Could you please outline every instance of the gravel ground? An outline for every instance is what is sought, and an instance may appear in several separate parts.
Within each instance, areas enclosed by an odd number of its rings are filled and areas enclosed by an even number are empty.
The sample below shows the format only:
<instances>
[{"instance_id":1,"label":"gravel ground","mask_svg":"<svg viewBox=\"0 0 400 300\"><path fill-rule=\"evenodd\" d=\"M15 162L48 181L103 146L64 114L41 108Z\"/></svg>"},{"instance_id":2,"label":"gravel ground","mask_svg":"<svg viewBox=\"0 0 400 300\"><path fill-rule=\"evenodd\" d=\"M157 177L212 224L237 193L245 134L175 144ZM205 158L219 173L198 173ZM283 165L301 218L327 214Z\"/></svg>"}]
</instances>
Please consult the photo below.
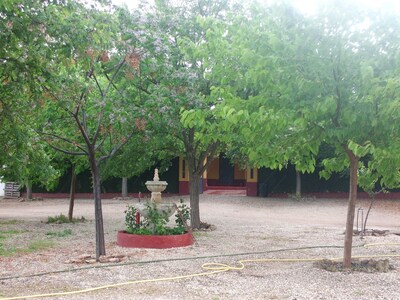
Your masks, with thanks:
<instances>
[{"instance_id":1,"label":"gravel ground","mask_svg":"<svg viewBox=\"0 0 400 300\"><path fill-rule=\"evenodd\" d=\"M55 244L52 248L0 258L0 299L49 293L51 299L281 299L400 299L400 258L390 257L389 262L395 269L385 273L345 272L328 272L317 267L307 259L340 258L343 254L344 228L347 206L347 200L317 199L294 200L228 196L202 195L200 205L202 220L215 226L215 230L195 232L197 244L189 247L170 249L136 249L122 248L116 245L116 232L124 228L124 214L127 204L137 203L137 200L103 200L103 209L107 256L104 263L93 263L91 258L95 256L94 209L92 200L77 200L75 206L75 217L86 217L87 222L78 224L46 224L47 217L67 213L68 201L64 199L22 202L0 198L0 232L20 229L19 237L0 240L4 247L24 247L37 240L50 240ZM353 245L370 244L370 247L354 247L353 256L390 255L400 256L400 200L378 200L371 212L367 225L369 229L390 230L385 236L354 236ZM234 267L228 270L208 270L201 268L204 263L218 263ZM69 295L55 295L52 293L62 293L93 288L104 287L104 289ZM64 237L50 237L48 232L61 232L65 229L71 229L72 234ZM367 211L368 200L360 200L357 205ZM179 198L168 198L167 201L179 202ZM148 282L133 282L139 280Z\"/></svg>"}]
</instances>

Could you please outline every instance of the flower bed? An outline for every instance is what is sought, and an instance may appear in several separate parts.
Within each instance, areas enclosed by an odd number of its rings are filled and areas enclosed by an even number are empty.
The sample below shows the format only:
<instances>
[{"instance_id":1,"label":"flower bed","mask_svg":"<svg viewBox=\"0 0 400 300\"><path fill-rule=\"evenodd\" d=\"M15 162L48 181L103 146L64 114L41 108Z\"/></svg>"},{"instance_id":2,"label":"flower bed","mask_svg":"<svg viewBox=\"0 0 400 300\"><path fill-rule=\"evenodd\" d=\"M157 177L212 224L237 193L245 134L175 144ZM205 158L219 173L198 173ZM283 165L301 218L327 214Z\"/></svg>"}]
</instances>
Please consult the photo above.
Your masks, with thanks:
<instances>
[{"instance_id":1,"label":"flower bed","mask_svg":"<svg viewBox=\"0 0 400 300\"><path fill-rule=\"evenodd\" d=\"M125 231L118 231L117 238L117 245L122 247L135 248L149 248L162 249L169 248L182 247L189 246L193 244L193 236L191 233L187 233L176 235L144 235L132 234Z\"/></svg>"}]
</instances>

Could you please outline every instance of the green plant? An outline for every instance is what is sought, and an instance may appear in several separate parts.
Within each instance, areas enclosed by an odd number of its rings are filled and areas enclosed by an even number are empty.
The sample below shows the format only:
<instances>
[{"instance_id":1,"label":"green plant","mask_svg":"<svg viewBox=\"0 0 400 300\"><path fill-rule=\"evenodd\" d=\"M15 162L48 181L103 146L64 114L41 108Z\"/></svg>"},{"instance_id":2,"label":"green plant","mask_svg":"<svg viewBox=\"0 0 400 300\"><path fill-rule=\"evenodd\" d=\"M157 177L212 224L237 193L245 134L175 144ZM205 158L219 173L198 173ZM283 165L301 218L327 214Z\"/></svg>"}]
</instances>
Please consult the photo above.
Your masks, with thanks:
<instances>
[{"instance_id":1,"label":"green plant","mask_svg":"<svg viewBox=\"0 0 400 300\"><path fill-rule=\"evenodd\" d=\"M33 241L25 248L17 248L14 246L9 247L5 247L3 243L0 242L0 257L3 256L10 256L14 254L15 253L28 253L38 251L52 247L53 247L54 243L53 241L45 240L35 240L37 241ZM3 235L3 240L5 239Z\"/></svg>"},{"instance_id":2,"label":"green plant","mask_svg":"<svg viewBox=\"0 0 400 300\"><path fill-rule=\"evenodd\" d=\"M16 251L14 247L12 248L5 248L3 244L1 242L0 245L0 258L1 256L5 257L3 256L8 256L12 255Z\"/></svg>"},{"instance_id":3,"label":"green plant","mask_svg":"<svg viewBox=\"0 0 400 300\"><path fill-rule=\"evenodd\" d=\"M80 218L73 218L71 222L68 218L68 217L62 214L61 214L54 217L49 216L46 223L49 224L55 224L74 223L82 223L86 221L86 220L83 216Z\"/></svg>"},{"instance_id":4,"label":"green plant","mask_svg":"<svg viewBox=\"0 0 400 300\"><path fill-rule=\"evenodd\" d=\"M154 203L147 202L146 204L146 208L148 211L146 220L148 224L148 225L151 229L153 235L164 235L168 234L166 224L168 223L169 219L168 214L164 211L158 211L156 203L152 202Z\"/></svg>"},{"instance_id":5,"label":"green plant","mask_svg":"<svg viewBox=\"0 0 400 300\"><path fill-rule=\"evenodd\" d=\"M136 208L134 206L130 205L129 204L127 208L125 211L125 223L127 230L125 231L133 233L136 230L140 228L140 221L138 225L136 221L137 212L138 213Z\"/></svg>"},{"instance_id":6,"label":"green plant","mask_svg":"<svg viewBox=\"0 0 400 300\"><path fill-rule=\"evenodd\" d=\"M7 256L11 255L16 252L16 248L14 247L7 247L7 249L3 243L3 241L7 240L7 238L11 235L18 235L23 233L27 231L15 230L0 230L0 256Z\"/></svg>"},{"instance_id":7,"label":"green plant","mask_svg":"<svg viewBox=\"0 0 400 300\"><path fill-rule=\"evenodd\" d=\"M72 230L70 229L64 229L63 231L53 232L51 231L46 233L47 236L56 237L65 237L71 235L72 235Z\"/></svg>"},{"instance_id":8,"label":"green plant","mask_svg":"<svg viewBox=\"0 0 400 300\"><path fill-rule=\"evenodd\" d=\"M13 225L18 223L20 221L16 220L0 220L0 225Z\"/></svg>"},{"instance_id":9,"label":"green plant","mask_svg":"<svg viewBox=\"0 0 400 300\"><path fill-rule=\"evenodd\" d=\"M146 217L140 216L137 215L137 209L133 206L128 205L127 209L125 211L125 218L126 232L133 234L148 235L176 235L185 233L186 229L186 221L190 219L190 209L181 201L178 207L179 213L175 214L176 220L175 219L176 227L168 227L169 217L168 212L158 209L156 203L148 202L145 203L145 208L147 212Z\"/></svg>"},{"instance_id":10,"label":"green plant","mask_svg":"<svg viewBox=\"0 0 400 300\"><path fill-rule=\"evenodd\" d=\"M54 242L53 241L45 240L38 240L34 241L29 244L27 249L23 250L20 251L22 252L33 252L49 248L53 246L54 244Z\"/></svg>"},{"instance_id":11,"label":"green plant","mask_svg":"<svg viewBox=\"0 0 400 300\"><path fill-rule=\"evenodd\" d=\"M182 228L185 230L187 226L187 221L191 220L190 219L190 208L185 204L183 199L180 199L180 203L177 207L178 209L176 214L175 215L175 223L178 225L176 226Z\"/></svg>"}]
</instances>

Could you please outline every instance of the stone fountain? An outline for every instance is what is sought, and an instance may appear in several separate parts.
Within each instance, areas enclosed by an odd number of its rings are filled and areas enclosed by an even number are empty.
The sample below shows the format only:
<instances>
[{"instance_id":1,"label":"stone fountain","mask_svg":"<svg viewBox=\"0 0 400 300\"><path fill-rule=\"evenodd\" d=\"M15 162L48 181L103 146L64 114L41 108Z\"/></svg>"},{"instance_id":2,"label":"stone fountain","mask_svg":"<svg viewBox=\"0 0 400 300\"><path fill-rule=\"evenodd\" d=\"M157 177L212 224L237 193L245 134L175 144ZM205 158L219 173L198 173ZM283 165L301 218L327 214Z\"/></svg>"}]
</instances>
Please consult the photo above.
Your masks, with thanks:
<instances>
[{"instance_id":1,"label":"stone fountain","mask_svg":"<svg viewBox=\"0 0 400 300\"><path fill-rule=\"evenodd\" d=\"M117 243L119 246L133 248L156 248L160 249L189 246L193 244L194 239L191 231L187 231L182 234L162 235L154 235L129 233L125 231L118 231L117 238ZM165 190L168 182L159 180L158 169L155 169L153 180L145 183L149 191L151 191L151 199L145 203L139 203L133 206L137 209L136 220L136 224L140 223L140 214L146 218L148 217L150 208L157 210L157 212L162 213L164 216L169 217L178 209L175 203L162 202L161 192Z\"/></svg>"},{"instance_id":2,"label":"stone fountain","mask_svg":"<svg viewBox=\"0 0 400 300\"><path fill-rule=\"evenodd\" d=\"M152 181L146 181L145 184L147 188L151 193L150 204L154 204L156 210L160 212L165 213L170 217L176 210L176 205L173 203L162 202L161 192L165 190L168 184L166 181L159 181L158 169L156 168L154 172L154 176ZM144 204L138 203L140 204L135 205L136 208L142 216L147 217L148 213L148 203Z\"/></svg>"},{"instance_id":3,"label":"stone fountain","mask_svg":"<svg viewBox=\"0 0 400 300\"><path fill-rule=\"evenodd\" d=\"M159 180L158 169L156 168L154 172L154 174L153 181L146 181L145 185L150 192L151 190L151 197L150 201L157 203L161 203L161 192L165 190L168 184L166 181L161 181Z\"/></svg>"}]
</instances>

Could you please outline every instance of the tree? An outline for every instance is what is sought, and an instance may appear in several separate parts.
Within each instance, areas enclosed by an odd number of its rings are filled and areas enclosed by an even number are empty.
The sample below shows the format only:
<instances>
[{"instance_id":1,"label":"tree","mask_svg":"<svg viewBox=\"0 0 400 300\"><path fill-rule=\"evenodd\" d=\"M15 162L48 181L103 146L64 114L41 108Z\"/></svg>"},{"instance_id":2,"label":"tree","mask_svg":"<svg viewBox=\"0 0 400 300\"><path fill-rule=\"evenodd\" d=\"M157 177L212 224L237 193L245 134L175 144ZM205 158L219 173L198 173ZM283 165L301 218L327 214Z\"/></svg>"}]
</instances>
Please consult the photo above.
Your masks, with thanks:
<instances>
[{"instance_id":1,"label":"tree","mask_svg":"<svg viewBox=\"0 0 400 300\"><path fill-rule=\"evenodd\" d=\"M160 135L146 123L144 118L142 119L136 119L135 122L138 126L138 133L132 137L125 147L118 152L101 166L102 177L103 181L109 177L122 177L122 197L127 197L127 179L131 177L141 175L150 168L163 163L168 164L173 157L173 144L168 135Z\"/></svg>"},{"instance_id":2,"label":"tree","mask_svg":"<svg viewBox=\"0 0 400 300\"><path fill-rule=\"evenodd\" d=\"M123 8L115 11L111 8L97 3L89 10L81 3L75 2L66 6L50 4L46 7L46 22L43 29L48 41L46 46L49 63L45 65L43 78L38 77L36 81L42 92L40 101L33 112L37 121L37 131L48 143L52 148L69 155L82 155L87 158L92 175L96 226L96 259L105 254L105 247L100 186L101 179L100 164L120 150L138 130L134 120L140 116L139 106L141 99L134 84L135 76L139 71L141 55L136 45L130 42L119 29L120 19L127 16Z\"/></svg>"},{"instance_id":3,"label":"tree","mask_svg":"<svg viewBox=\"0 0 400 300\"><path fill-rule=\"evenodd\" d=\"M47 2L18 1L20 2L6 0L1 2L0 7L0 102L0 138L2 142L0 146L0 175L7 180L17 181L27 186L29 194L32 183L39 183L49 187L54 184L59 175L58 171L51 166L52 154L47 153L46 148L30 126L31 120L27 112L27 108L31 107L35 101L38 90L34 83L36 77L42 74L41 67L43 63L44 51L39 45L45 42L42 20L45 14L44 9Z\"/></svg>"},{"instance_id":4,"label":"tree","mask_svg":"<svg viewBox=\"0 0 400 300\"><path fill-rule=\"evenodd\" d=\"M143 64L141 69L142 89L147 96L146 107L148 114L148 123L155 128L160 128L165 135L170 135L175 141L175 154L184 156L188 162L190 187L191 224L194 229L201 226L199 206L199 188L200 178L218 152L224 135L219 135L218 119L213 115L213 107L218 104L218 100L209 88L213 84L206 78L207 68L207 60L212 59L215 53L207 49L206 29L202 27L202 21L208 18L223 19L225 13L229 7L226 1L187 1L178 5L172 1L157 1L154 10L147 15L142 14L143 31L138 38L151 37L156 43L156 47L151 49L154 53L154 59Z\"/></svg>"},{"instance_id":5,"label":"tree","mask_svg":"<svg viewBox=\"0 0 400 300\"><path fill-rule=\"evenodd\" d=\"M309 57L317 62L312 80L320 79L323 83L322 87L315 95L316 99L321 99L319 114L325 118L326 122L319 122L324 141L334 146L336 150L336 157L324 160L325 175L333 171L340 171L348 167L350 175L349 200L347 216L344 252L344 267L350 268L355 207L357 196L359 166L365 163L368 169L373 169L379 178L382 185L391 187L399 185L398 170L400 166L397 153L391 151L397 143L398 128L392 126L394 120L387 108L398 103L398 94L390 88L393 78L397 77L398 72L396 63L390 67L399 46L398 41L391 36L382 35L381 31L392 32L398 25L396 19L389 15L378 16L357 7L351 7L346 3L337 2L335 8L327 7L320 19L315 23L324 31L319 33L320 42L312 36L310 42L316 54ZM376 168L376 162L384 160L388 163L395 157L393 167L397 172L388 176L386 170ZM366 20L371 20L371 25L363 28ZM315 117L310 116L309 121L315 121ZM381 153L390 153L391 158ZM391 93L384 93L390 89ZM313 88L317 89L314 83ZM312 107L308 108L309 113Z\"/></svg>"},{"instance_id":6,"label":"tree","mask_svg":"<svg viewBox=\"0 0 400 300\"><path fill-rule=\"evenodd\" d=\"M239 38L231 39L232 43L227 49L239 49L244 55L232 54L240 57L241 67L238 77L245 78L246 83L234 83L223 97L230 108L224 108L225 116L231 118L231 125L244 121L246 125L239 128L245 137L243 151L248 154L250 161L273 168L279 168L289 161L294 161L298 170L313 171L319 146L324 142L335 149L334 156L323 161L324 170L321 175L326 177L333 172L340 172L348 167L350 173L349 196L344 253L344 267L350 268L355 205L357 191L359 166L369 169L382 186L394 187L399 185L399 154L394 150L398 145L398 126L394 126L397 116L389 110L398 110L399 92L394 87L398 81L398 36L394 33L398 23L396 18L388 14L377 15L337 0L333 5L324 7L318 15L307 18L297 15L291 7L277 5L278 11L263 18L263 12L252 18L247 26L249 30L237 27ZM242 90L252 91L247 97L239 97ZM241 102L238 97L247 100Z\"/></svg>"}]
</instances>

